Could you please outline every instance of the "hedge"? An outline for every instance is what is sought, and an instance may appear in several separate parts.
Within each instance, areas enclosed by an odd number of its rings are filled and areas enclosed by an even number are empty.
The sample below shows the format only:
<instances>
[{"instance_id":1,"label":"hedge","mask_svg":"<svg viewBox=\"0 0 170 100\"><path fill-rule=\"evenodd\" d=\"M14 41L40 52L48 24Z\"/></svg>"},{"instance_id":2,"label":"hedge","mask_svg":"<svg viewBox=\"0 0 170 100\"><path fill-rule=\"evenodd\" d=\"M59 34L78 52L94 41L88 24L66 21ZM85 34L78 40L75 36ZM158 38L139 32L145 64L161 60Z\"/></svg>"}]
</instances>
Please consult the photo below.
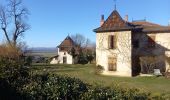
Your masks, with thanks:
<instances>
[{"instance_id":1,"label":"hedge","mask_svg":"<svg viewBox=\"0 0 170 100\"><path fill-rule=\"evenodd\" d=\"M93 86L83 82L80 80L75 78L71 78L66 76L54 75L42 74L44 75L37 75L30 77L26 84L22 84L21 86L17 85L10 85L8 82L8 86L6 83L2 84L2 80L0 80L0 86L1 84L0 92L3 94L0 94L1 99L13 99L15 98L19 100L19 99L32 100L48 100L46 99L53 100L137 100L160 99L164 99L168 98L168 97L160 95L152 97L150 93L147 93L138 89L132 88L134 89L128 89L122 88L118 86L113 85L112 87L105 87L98 85ZM4 93L8 93L8 95L4 95ZM6 92L3 91L5 90Z\"/></svg>"}]
</instances>

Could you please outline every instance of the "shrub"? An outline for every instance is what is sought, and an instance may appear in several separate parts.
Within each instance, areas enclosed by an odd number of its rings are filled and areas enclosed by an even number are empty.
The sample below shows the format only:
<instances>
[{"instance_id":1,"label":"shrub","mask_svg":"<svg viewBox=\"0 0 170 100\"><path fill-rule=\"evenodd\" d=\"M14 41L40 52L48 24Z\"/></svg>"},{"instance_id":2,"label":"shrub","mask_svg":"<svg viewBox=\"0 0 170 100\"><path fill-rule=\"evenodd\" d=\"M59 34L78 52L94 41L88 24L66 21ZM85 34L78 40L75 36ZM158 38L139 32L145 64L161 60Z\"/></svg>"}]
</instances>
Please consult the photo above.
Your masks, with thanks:
<instances>
[{"instance_id":1,"label":"shrub","mask_svg":"<svg viewBox=\"0 0 170 100\"><path fill-rule=\"evenodd\" d=\"M114 99L118 100L120 99L127 100L142 100L151 99L151 97L150 93L143 92L137 89L124 89L117 86L109 87L105 87L98 85L93 86L85 83L78 79L74 78L70 78L66 76L52 75L45 74L41 75L37 75L32 78L32 82L30 82L23 90L25 91L22 93L28 94L23 98L34 99L49 99L68 100L110 100ZM157 99L159 97L158 95Z\"/></svg>"},{"instance_id":2,"label":"shrub","mask_svg":"<svg viewBox=\"0 0 170 100\"><path fill-rule=\"evenodd\" d=\"M4 81L3 80L4 84L0 79L0 90L2 94L0 94L1 99L24 99L28 100L32 99L43 100L49 99L66 100L143 100L158 99L156 100L162 99L166 99L169 97L165 95L157 95L153 97L152 97L150 93L144 92L134 88L130 89L126 89L116 86L109 87L105 87L98 85L93 86L85 83L80 80L75 78L71 78L66 76L52 75L47 74L43 74L41 75L36 75L28 78L26 82L20 86L14 85L18 87L11 86L8 82ZM26 80L17 80L21 82ZM5 91L3 94L2 90ZM7 95L5 94L6 92L7 94Z\"/></svg>"},{"instance_id":3,"label":"shrub","mask_svg":"<svg viewBox=\"0 0 170 100\"><path fill-rule=\"evenodd\" d=\"M149 93L141 92L137 89L123 89L119 87L115 87L115 86L111 88L109 87L103 87L98 85L96 86L90 87L88 90L88 92L84 93L81 99L84 100L146 100L150 98L150 94Z\"/></svg>"},{"instance_id":4,"label":"shrub","mask_svg":"<svg viewBox=\"0 0 170 100\"><path fill-rule=\"evenodd\" d=\"M88 62L87 58L83 55L79 55L78 58L78 64L87 64Z\"/></svg>"},{"instance_id":5,"label":"shrub","mask_svg":"<svg viewBox=\"0 0 170 100\"><path fill-rule=\"evenodd\" d=\"M103 66L99 65L97 65L95 71L96 69L95 73L97 74L101 74L103 72L104 68Z\"/></svg>"},{"instance_id":6,"label":"shrub","mask_svg":"<svg viewBox=\"0 0 170 100\"><path fill-rule=\"evenodd\" d=\"M76 100L80 98L80 95L87 91L87 87L88 85L84 83L80 80L75 78L71 78L67 77L59 76L45 74L43 75L38 75L34 76L32 82L28 85L27 86L24 90L27 95L27 98L32 99L57 99L61 100L65 99L67 100L76 99Z\"/></svg>"},{"instance_id":7,"label":"shrub","mask_svg":"<svg viewBox=\"0 0 170 100\"><path fill-rule=\"evenodd\" d=\"M30 66L31 65L33 61L33 57L31 56L27 56L29 57L25 57L25 64L24 65Z\"/></svg>"},{"instance_id":8,"label":"shrub","mask_svg":"<svg viewBox=\"0 0 170 100\"><path fill-rule=\"evenodd\" d=\"M25 67L24 64L24 60L22 58L22 53L19 48L13 47L6 45L1 45L0 48L0 99L19 99L20 97L20 92L22 92L22 89L24 85L28 82L29 72L28 67Z\"/></svg>"}]
</instances>

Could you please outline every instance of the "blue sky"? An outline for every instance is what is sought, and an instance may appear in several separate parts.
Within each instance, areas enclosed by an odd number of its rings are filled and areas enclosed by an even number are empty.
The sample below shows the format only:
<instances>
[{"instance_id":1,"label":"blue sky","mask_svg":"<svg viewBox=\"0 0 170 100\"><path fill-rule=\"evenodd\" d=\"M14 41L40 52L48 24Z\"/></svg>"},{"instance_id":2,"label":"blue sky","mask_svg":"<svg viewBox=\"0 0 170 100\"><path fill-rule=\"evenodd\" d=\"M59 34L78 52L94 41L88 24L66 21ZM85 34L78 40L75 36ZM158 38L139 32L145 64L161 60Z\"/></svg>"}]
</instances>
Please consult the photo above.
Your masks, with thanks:
<instances>
[{"instance_id":1,"label":"blue sky","mask_svg":"<svg viewBox=\"0 0 170 100\"><path fill-rule=\"evenodd\" d=\"M72 35L77 33L82 34L88 38L92 41L95 42L95 34L92 30L100 25L100 17L103 13L104 14L106 19L114 9L114 0L23 0L24 4L29 10L30 13L28 23L30 24L31 28L30 30L26 32L23 41L25 41L28 46L31 47L56 47L68 34ZM152 22L157 23L163 25L168 25L168 21L170 20L170 0L117 0L117 9L121 16L124 18L125 14L129 16L129 21L133 21L131 19L138 20L146 18L146 20ZM3 1L7 1L5 0L0 0L0 4ZM0 38L2 38L1 34Z\"/></svg>"}]
</instances>

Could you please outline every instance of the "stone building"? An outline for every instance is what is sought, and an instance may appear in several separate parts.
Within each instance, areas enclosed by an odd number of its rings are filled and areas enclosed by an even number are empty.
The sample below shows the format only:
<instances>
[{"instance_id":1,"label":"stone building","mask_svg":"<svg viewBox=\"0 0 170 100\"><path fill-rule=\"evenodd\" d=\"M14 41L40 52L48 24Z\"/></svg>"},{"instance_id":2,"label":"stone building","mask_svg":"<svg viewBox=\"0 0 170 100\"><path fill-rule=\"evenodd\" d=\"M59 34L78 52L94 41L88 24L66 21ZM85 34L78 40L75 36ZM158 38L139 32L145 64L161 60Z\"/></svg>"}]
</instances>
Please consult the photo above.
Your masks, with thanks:
<instances>
[{"instance_id":1,"label":"stone building","mask_svg":"<svg viewBox=\"0 0 170 100\"><path fill-rule=\"evenodd\" d=\"M103 66L104 69L103 74L108 75L129 76L135 76L141 74L153 74L154 70L155 69L159 69L162 73L166 71L169 67L169 62L168 60L170 56L170 27L168 26L163 26L149 22L145 20L128 22L128 16L125 16L125 19L122 19L122 18L117 11L118 10L114 10L109 17L105 20L104 21L104 16L102 16L101 21L101 26L93 31L96 32L96 64L99 65Z\"/></svg>"},{"instance_id":2,"label":"stone building","mask_svg":"<svg viewBox=\"0 0 170 100\"><path fill-rule=\"evenodd\" d=\"M67 36L57 48L59 48L57 50L58 54L57 52L58 55L54 57L52 57L52 59L50 63L51 64L73 64L74 61L72 55L71 54L71 50L75 47L75 43L73 41L70 36Z\"/></svg>"}]
</instances>

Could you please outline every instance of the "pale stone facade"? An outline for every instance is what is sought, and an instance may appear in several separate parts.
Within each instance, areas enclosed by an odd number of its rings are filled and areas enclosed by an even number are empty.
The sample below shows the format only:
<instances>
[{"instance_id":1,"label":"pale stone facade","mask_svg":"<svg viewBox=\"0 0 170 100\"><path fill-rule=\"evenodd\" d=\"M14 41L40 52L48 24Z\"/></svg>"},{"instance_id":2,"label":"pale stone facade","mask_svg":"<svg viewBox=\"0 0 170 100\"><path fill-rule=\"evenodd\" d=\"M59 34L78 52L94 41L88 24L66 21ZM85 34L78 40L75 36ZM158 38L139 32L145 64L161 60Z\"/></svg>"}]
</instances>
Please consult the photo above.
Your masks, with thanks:
<instances>
[{"instance_id":1,"label":"pale stone facade","mask_svg":"<svg viewBox=\"0 0 170 100\"><path fill-rule=\"evenodd\" d=\"M126 17L126 21L122 19L118 12L115 9L111 14L105 22L103 16L101 21L102 23L100 27L94 30L96 33L96 65L101 65L104 69L103 73L101 73L107 75L128 76L135 76L141 74L148 74L153 73L154 69L159 69L162 73L166 72L167 69L169 69L170 57L170 27L166 26L163 26L156 24L144 21L132 22L128 22ZM110 42L111 43L115 43L111 45L111 47L115 46L114 48L110 48ZM112 38L109 37L112 36ZM113 41L114 38L114 42Z\"/></svg>"},{"instance_id":2,"label":"pale stone facade","mask_svg":"<svg viewBox=\"0 0 170 100\"><path fill-rule=\"evenodd\" d=\"M52 59L50 63L51 64L73 64L74 62L73 56L71 55L71 51L74 47L75 49L75 44L71 38L70 36L67 36L57 48L57 53L58 55L54 57L52 57Z\"/></svg>"},{"instance_id":3,"label":"pale stone facade","mask_svg":"<svg viewBox=\"0 0 170 100\"><path fill-rule=\"evenodd\" d=\"M73 64L73 59L72 55L71 55L67 52L59 52L58 57L53 57L50 63L51 64ZM64 60L65 58L65 62Z\"/></svg>"},{"instance_id":4,"label":"pale stone facade","mask_svg":"<svg viewBox=\"0 0 170 100\"><path fill-rule=\"evenodd\" d=\"M103 66L105 70L104 69L104 74L108 74L124 76L131 76L131 31L125 31L123 32L108 32L97 34L96 35L96 61L97 65L99 65ZM116 62L117 69L118 70L113 73L112 72L108 70L108 57L116 57L117 59L117 64ZM109 35L115 35L117 39L117 44L116 42L117 48L113 49L108 49L108 39Z\"/></svg>"}]
</instances>

